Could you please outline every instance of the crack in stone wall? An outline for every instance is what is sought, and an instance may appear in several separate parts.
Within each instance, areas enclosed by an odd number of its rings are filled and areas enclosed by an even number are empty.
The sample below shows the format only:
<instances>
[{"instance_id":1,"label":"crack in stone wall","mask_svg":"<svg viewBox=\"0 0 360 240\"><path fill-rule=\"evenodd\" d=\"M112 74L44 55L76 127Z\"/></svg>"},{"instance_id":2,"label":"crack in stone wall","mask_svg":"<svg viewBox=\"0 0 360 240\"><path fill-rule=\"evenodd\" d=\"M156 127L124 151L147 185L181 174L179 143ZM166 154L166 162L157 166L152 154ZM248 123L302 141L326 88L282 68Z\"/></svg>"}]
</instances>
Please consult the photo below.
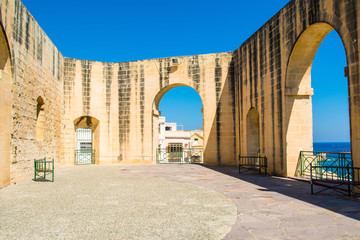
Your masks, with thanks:
<instances>
[{"instance_id":1,"label":"crack in stone wall","mask_svg":"<svg viewBox=\"0 0 360 240\"><path fill-rule=\"evenodd\" d=\"M167 86L169 85L170 69L170 59L168 58L164 58L166 59L158 59L159 65L159 79L160 89L162 89Z\"/></svg>"},{"instance_id":2,"label":"crack in stone wall","mask_svg":"<svg viewBox=\"0 0 360 240\"><path fill-rule=\"evenodd\" d=\"M221 151L220 147L221 131L221 124L220 120L221 106L220 99L222 87L222 68L219 62L219 58L217 56L215 59L215 81L216 101L217 106L216 113L216 134L217 154L217 164L221 166Z\"/></svg>"},{"instance_id":3,"label":"crack in stone wall","mask_svg":"<svg viewBox=\"0 0 360 240\"><path fill-rule=\"evenodd\" d=\"M119 134L120 154L117 160L120 162L124 160L124 154L127 152L125 147L127 142L128 142L130 121L130 116L131 94L131 81L130 77L131 73L130 66L130 62L120 63L118 73L118 92L119 112L118 110L119 118Z\"/></svg>"},{"instance_id":4,"label":"crack in stone wall","mask_svg":"<svg viewBox=\"0 0 360 240\"><path fill-rule=\"evenodd\" d=\"M192 81L192 86L198 93L200 88L201 70L199 60L199 56L193 56L188 58L188 76Z\"/></svg>"},{"instance_id":5,"label":"crack in stone wall","mask_svg":"<svg viewBox=\"0 0 360 240\"><path fill-rule=\"evenodd\" d=\"M113 73L113 64L109 63L102 63L103 67L103 74L105 82L106 94L106 98L105 102L106 106L106 112L107 118L106 116L107 126L108 136L110 136L111 126L111 118L110 120L111 114L111 101L112 97L111 92L112 83ZM110 138L109 141L109 145L111 141L111 139Z\"/></svg>"},{"instance_id":6,"label":"crack in stone wall","mask_svg":"<svg viewBox=\"0 0 360 240\"><path fill-rule=\"evenodd\" d=\"M141 63L140 64L140 97L139 95L140 101L140 118L141 134L142 152L143 155L144 153L144 147L145 149L144 143L145 145L144 138L144 132L145 120L144 116L145 110L145 77L144 66L143 62Z\"/></svg>"},{"instance_id":7,"label":"crack in stone wall","mask_svg":"<svg viewBox=\"0 0 360 240\"><path fill-rule=\"evenodd\" d=\"M83 115L88 116L89 116L90 112L91 104L90 106L91 98L91 74L92 64L90 61L82 60L81 63L81 69L82 73L81 77L82 81L82 99L83 111Z\"/></svg>"}]
</instances>

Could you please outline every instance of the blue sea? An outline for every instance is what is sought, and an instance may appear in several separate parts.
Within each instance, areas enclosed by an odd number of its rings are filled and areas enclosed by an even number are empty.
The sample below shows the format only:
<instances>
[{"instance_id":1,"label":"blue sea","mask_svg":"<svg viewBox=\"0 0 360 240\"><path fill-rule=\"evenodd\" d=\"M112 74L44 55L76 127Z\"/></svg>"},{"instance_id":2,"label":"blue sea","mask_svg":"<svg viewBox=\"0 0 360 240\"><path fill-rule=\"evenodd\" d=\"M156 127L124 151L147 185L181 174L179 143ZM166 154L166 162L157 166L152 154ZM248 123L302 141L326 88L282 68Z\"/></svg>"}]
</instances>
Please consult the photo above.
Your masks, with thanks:
<instances>
[{"instance_id":1,"label":"blue sea","mask_svg":"<svg viewBox=\"0 0 360 240\"><path fill-rule=\"evenodd\" d=\"M350 142L314 142L313 145L313 151L326 152L351 152Z\"/></svg>"}]
</instances>

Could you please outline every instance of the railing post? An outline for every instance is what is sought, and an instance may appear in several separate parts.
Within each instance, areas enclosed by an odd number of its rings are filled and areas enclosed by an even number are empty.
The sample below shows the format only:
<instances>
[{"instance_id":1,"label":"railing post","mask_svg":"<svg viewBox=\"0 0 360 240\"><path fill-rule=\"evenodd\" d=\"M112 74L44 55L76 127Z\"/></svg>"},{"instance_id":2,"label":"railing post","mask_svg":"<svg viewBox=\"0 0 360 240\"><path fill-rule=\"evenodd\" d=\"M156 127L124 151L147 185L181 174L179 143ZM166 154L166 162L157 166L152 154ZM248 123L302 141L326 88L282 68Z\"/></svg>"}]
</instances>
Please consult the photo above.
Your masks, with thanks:
<instances>
[{"instance_id":1,"label":"railing post","mask_svg":"<svg viewBox=\"0 0 360 240\"><path fill-rule=\"evenodd\" d=\"M239 161L238 159L239 167L239 174L241 174L241 156L239 156Z\"/></svg>"},{"instance_id":2,"label":"railing post","mask_svg":"<svg viewBox=\"0 0 360 240\"><path fill-rule=\"evenodd\" d=\"M51 167L52 171L52 182L54 182L54 159L52 159L52 169Z\"/></svg>"},{"instance_id":3,"label":"railing post","mask_svg":"<svg viewBox=\"0 0 360 240\"><path fill-rule=\"evenodd\" d=\"M351 194L351 188L350 175L350 171L349 164L347 164L348 179L348 195L350 198Z\"/></svg>"},{"instance_id":4,"label":"railing post","mask_svg":"<svg viewBox=\"0 0 360 240\"><path fill-rule=\"evenodd\" d=\"M36 178L36 159L34 159L34 181Z\"/></svg>"},{"instance_id":5,"label":"railing post","mask_svg":"<svg viewBox=\"0 0 360 240\"><path fill-rule=\"evenodd\" d=\"M42 169L45 170L46 170L46 157L45 157L42 162L41 165ZM44 178L45 180L46 178L46 172L45 171L43 172Z\"/></svg>"},{"instance_id":6,"label":"railing post","mask_svg":"<svg viewBox=\"0 0 360 240\"><path fill-rule=\"evenodd\" d=\"M255 157L255 163L256 161L255 165L259 165L259 172L261 176L261 168L259 160L258 162L259 158L260 157Z\"/></svg>"},{"instance_id":7,"label":"railing post","mask_svg":"<svg viewBox=\"0 0 360 240\"><path fill-rule=\"evenodd\" d=\"M341 154L342 164L341 166L345 166L345 158L344 154ZM344 180L343 181L345 180L344 170L346 169L342 168L342 173L341 174L342 176L340 177ZM347 169L345 170L349 170L347 167ZM346 166L348 167L348 164ZM349 174L349 171L348 172Z\"/></svg>"},{"instance_id":8,"label":"railing post","mask_svg":"<svg viewBox=\"0 0 360 240\"><path fill-rule=\"evenodd\" d=\"M302 151L300 151L300 176L303 176L303 162Z\"/></svg>"},{"instance_id":9,"label":"railing post","mask_svg":"<svg viewBox=\"0 0 360 240\"><path fill-rule=\"evenodd\" d=\"M313 188L313 184L312 169L312 163L310 163L310 178L311 190L311 194L314 195Z\"/></svg>"},{"instance_id":10,"label":"railing post","mask_svg":"<svg viewBox=\"0 0 360 240\"><path fill-rule=\"evenodd\" d=\"M95 164L95 156L96 150L95 149L90 151L92 151L92 164Z\"/></svg>"}]
</instances>

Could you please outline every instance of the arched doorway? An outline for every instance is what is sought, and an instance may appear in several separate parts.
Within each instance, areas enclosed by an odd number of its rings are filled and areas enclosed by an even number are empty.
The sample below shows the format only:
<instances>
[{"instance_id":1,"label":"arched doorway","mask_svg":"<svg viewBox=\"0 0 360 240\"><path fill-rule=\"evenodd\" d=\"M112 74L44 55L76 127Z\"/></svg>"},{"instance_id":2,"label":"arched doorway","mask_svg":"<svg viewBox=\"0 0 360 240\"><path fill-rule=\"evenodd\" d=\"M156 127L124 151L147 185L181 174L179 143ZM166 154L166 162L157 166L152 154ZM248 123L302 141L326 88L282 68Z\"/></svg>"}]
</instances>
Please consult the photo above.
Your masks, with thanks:
<instances>
[{"instance_id":1,"label":"arched doorway","mask_svg":"<svg viewBox=\"0 0 360 240\"><path fill-rule=\"evenodd\" d=\"M7 39L3 29L3 27L0 23L0 124L1 128L0 135L0 188L7 186L10 182L10 154L11 152L10 148L12 123L11 118L12 107L11 86L12 82L11 77L11 69L9 47Z\"/></svg>"},{"instance_id":2,"label":"arched doorway","mask_svg":"<svg viewBox=\"0 0 360 240\"><path fill-rule=\"evenodd\" d=\"M247 114L246 123L247 129L246 127L247 141L247 156L256 156L260 155L260 147L259 126L259 115L258 111L254 108L251 108Z\"/></svg>"},{"instance_id":3,"label":"arched doorway","mask_svg":"<svg viewBox=\"0 0 360 240\"><path fill-rule=\"evenodd\" d=\"M313 120L312 97L314 93L311 82L311 72L315 55L320 45L324 39L334 28L326 23L315 23L307 28L301 35L297 41L293 49L289 59L286 78L285 102L286 106L286 141L287 163L287 176L293 176L296 170L299 166L299 157L300 151L313 151ZM343 45L341 49L345 49Z\"/></svg>"},{"instance_id":4,"label":"arched doorway","mask_svg":"<svg viewBox=\"0 0 360 240\"><path fill-rule=\"evenodd\" d=\"M74 120L74 126L76 134L76 139L75 156L74 163L78 165L81 164L94 164L99 162L99 142L100 144L99 122L96 118L89 116L83 116Z\"/></svg>"},{"instance_id":5,"label":"arched doorway","mask_svg":"<svg viewBox=\"0 0 360 240\"><path fill-rule=\"evenodd\" d=\"M153 159L158 163L203 163L204 138L203 119L203 113L202 115L203 106L201 98L194 89L183 84L173 84L161 90L155 98L153 106L153 139L154 155Z\"/></svg>"}]
</instances>

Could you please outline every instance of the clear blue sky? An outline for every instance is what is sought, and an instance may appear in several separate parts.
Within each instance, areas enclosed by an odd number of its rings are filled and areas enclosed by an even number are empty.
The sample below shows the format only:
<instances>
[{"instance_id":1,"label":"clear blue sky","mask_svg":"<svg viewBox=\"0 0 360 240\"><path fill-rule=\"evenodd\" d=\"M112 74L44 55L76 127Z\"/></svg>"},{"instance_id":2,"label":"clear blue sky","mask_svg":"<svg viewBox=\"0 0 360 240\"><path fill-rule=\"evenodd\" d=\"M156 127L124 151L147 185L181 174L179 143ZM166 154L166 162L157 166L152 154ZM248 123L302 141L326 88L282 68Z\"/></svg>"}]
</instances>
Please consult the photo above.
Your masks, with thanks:
<instances>
[{"instance_id":1,"label":"clear blue sky","mask_svg":"<svg viewBox=\"0 0 360 240\"><path fill-rule=\"evenodd\" d=\"M220 1L216 0L151 1L93 0L21 0L64 56L83 59L113 62L118 62L165 57L233 51L284 6L288 3L288 0L279 0L273 1L259 0L255 3L251 1L227 0ZM340 41L335 34L331 34L322 44L315 59L313 67L313 86L315 90L315 95L313 99L314 117L314 141L349 141L349 133L346 79L343 76L343 69L346 64L343 48ZM200 98L193 90L184 88L175 88L164 96L160 104L160 110L169 120L183 124L185 129L194 129L202 125L202 116L200 111L202 104ZM179 100L185 103L185 109L169 107L173 104L179 104Z\"/></svg>"}]
</instances>

